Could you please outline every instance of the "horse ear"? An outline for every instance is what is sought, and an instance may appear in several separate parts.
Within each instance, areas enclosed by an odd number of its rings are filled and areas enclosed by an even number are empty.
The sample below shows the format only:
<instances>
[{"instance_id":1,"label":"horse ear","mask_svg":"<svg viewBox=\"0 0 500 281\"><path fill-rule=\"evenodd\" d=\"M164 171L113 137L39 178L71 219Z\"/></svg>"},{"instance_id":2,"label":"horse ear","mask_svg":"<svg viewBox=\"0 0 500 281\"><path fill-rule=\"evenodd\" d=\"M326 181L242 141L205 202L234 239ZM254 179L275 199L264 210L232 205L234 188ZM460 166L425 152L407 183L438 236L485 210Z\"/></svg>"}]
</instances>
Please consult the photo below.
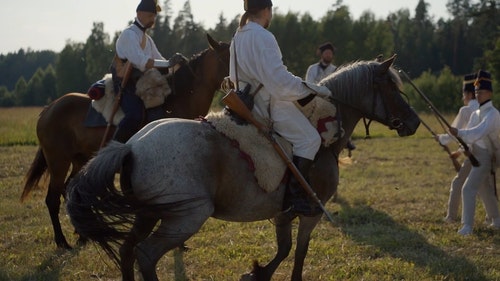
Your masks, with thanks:
<instances>
[{"instance_id":1,"label":"horse ear","mask_svg":"<svg viewBox=\"0 0 500 281\"><path fill-rule=\"evenodd\" d=\"M393 56L386 60L382 62L381 63L380 67L385 71L388 71L391 66L396 58L396 54L393 55Z\"/></svg>"},{"instance_id":2,"label":"horse ear","mask_svg":"<svg viewBox=\"0 0 500 281\"><path fill-rule=\"evenodd\" d=\"M217 41L213 39L211 35L207 33L208 34L206 34L209 45L210 48L214 50L216 50L220 48L220 45L218 41L217 43Z\"/></svg>"}]
</instances>

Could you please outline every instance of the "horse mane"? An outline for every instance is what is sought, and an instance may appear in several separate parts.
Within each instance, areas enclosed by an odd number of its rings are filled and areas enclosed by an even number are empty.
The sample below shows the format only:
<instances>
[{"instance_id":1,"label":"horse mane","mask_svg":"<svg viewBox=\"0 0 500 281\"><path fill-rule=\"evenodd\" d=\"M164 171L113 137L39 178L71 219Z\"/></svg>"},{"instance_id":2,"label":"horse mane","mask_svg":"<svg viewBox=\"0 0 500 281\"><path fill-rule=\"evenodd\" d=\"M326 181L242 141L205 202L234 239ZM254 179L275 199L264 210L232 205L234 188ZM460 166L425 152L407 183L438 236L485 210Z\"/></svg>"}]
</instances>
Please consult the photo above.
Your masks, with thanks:
<instances>
[{"instance_id":1,"label":"horse mane","mask_svg":"<svg viewBox=\"0 0 500 281\"><path fill-rule=\"evenodd\" d=\"M205 57L209 50L208 48L198 53L193 55L192 56L187 63L182 64L180 68L173 75L169 77L168 81L170 86L172 90L172 95L189 92L193 87L193 83L196 76L197 69L199 69L203 63Z\"/></svg>"},{"instance_id":2,"label":"horse mane","mask_svg":"<svg viewBox=\"0 0 500 281\"><path fill-rule=\"evenodd\" d=\"M365 93L367 91L371 91L372 85L368 83L360 83L357 81L373 81L375 68L382 63L375 61L364 61L360 60L345 64L342 65L334 72L320 81L320 85L325 85L331 90L335 99L350 104L356 104L355 97L346 95L346 93L353 92ZM393 82L400 88L402 87L402 81L396 70L391 66L388 74Z\"/></svg>"}]
</instances>

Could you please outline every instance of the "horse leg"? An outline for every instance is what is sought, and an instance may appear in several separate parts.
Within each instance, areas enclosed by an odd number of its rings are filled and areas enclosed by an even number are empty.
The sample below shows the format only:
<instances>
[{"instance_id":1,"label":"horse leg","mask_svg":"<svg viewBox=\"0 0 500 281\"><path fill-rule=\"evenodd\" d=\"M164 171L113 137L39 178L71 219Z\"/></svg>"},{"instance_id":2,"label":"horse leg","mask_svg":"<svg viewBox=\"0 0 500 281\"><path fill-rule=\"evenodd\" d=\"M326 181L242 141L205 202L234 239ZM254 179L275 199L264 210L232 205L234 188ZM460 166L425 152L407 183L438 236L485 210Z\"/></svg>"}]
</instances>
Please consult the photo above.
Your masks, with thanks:
<instances>
[{"instance_id":1,"label":"horse leg","mask_svg":"<svg viewBox=\"0 0 500 281\"><path fill-rule=\"evenodd\" d=\"M65 191L68 184L71 180L82 168L88 160L89 159L83 159L79 161L73 161L72 164L71 172L66 181L64 187L65 185ZM81 246L85 245L88 241L89 240L85 237L79 235L78 239L76 243L77 245ZM66 198L66 192L64 192L62 197ZM78 234L76 231L74 233Z\"/></svg>"},{"instance_id":2,"label":"horse leg","mask_svg":"<svg viewBox=\"0 0 500 281\"><path fill-rule=\"evenodd\" d=\"M119 251L120 255L120 267L123 281L134 281L134 264L136 257L134 251L135 246L140 242L144 240L151 232L159 219L143 216L139 214L137 216L130 234L124 242Z\"/></svg>"},{"instance_id":3,"label":"horse leg","mask_svg":"<svg viewBox=\"0 0 500 281\"><path fill-rule=\"evenodd\" d=\"M205 222L212 214L214 208L212 202L208 199L203 199L200 205L198 200L191 206L183 204L179 210L180 213L175 214L176 211L169 210L163 217L159 226L151 235L137 245L136 250L136 254L140 272L141 272L144 281L158 281L156 270L156 264L162 256L170 250L180 246L188 239L197 232Z\"/></svg>"},{"instance_id":4,"label":"horse leg","mask_svg":"<svg viewBox=\"0 0 500 281\"><path fill-rule=\"evenodd\" d=\"M65 191L65 180L66 174L69 168L69 162L58 165L56 169L48 163L49 170L50 176L50 180L47 194L45 200L46 205L49 211L49 213L53 227L55 241L58 248L71 249L71 247L66 240L62 230L59 218L60 209L61 201L61 196L63 196Z\"/></svg>"},{"instance_id":5,"label":"horse leg","mask_svg":"<svg viewBox=\"0 0 500 281\"><path fill-rule=\"evenodd\" d=\"M294 263L291 281L302 281L302 274L305 257L306 257L310 240L310 236L313 230L316 226L320 220L322 216L319 215L314 217L309 217L301 216L299 219L299 224L297 236L297 243L295 253Z\"/></svg>"},{"instance_id":6,"label":"horse leg","mask_svg":"<svg viewBox=\"0 0 500 281\"><path fill-rule=\"evenodd\" d=\"M278 250L273 260L263 267L260 266L255 262L253 270L250 274L243 275L241 280L250 280L267 281L271 280L272 276L278 267L284 259L288 256L292 246L292 222L291 224L293 218L281 214L274 218L275 230L278 248Z\"/></svg>"}]
</instances>

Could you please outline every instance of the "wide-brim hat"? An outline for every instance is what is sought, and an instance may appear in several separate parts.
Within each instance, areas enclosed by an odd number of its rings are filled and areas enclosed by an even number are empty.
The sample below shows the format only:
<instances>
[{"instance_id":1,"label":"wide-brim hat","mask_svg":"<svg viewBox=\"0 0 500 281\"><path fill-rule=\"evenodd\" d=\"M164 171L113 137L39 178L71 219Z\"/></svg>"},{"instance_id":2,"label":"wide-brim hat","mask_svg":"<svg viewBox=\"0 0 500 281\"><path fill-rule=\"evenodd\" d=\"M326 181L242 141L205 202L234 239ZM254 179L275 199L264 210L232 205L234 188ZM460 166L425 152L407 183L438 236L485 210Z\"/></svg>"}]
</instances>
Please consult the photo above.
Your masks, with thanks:
<instances>
[{"instance_id":1,"label":"wide-brim hat","mask_svg":"<svg viewBox=\"0 0 500 281\"><path fill-rule=\"evenodd\" d=\"M273 5L272 1L270 0L244 0L244 10L247 11L258 11L265 8L272 7Z\"/></svg>"},{"instance_id":2,"label":"wide-brim hat","mask_svg":"<svg viewBox=\"0 0 500 281\"><path fill-rule=\"evenodd\" d=\"M472 73L464 76L463 85L463 92L471 92L473 93L475 89L474 84L476 80L477 76L477 74L476 73Z\"/></svg>"},{"instance_id":3,"label":"wide-brim hat","mask_svg":"<svg viewBox=\"0 0 500 281\"><path fill-rule=\"evenodd\" d=\"M157 0L141 0L141 1L137 7L136 12L142 11L145 12L150 12L156 14L162 10L161 7L157 4Z\"/></svg>"},{"instance_id":4,"label":"wide-brim hat","mask_svg":"<svg viewBox=\"0 0 500 281\"><path fill-rule=\"evenodd\" d=\"M492 83L491 74L488 72L483 70L479 70L477 77L474 83L475 89L476 90L487 90L492 91Z\"/></svg>"}]
</instances>

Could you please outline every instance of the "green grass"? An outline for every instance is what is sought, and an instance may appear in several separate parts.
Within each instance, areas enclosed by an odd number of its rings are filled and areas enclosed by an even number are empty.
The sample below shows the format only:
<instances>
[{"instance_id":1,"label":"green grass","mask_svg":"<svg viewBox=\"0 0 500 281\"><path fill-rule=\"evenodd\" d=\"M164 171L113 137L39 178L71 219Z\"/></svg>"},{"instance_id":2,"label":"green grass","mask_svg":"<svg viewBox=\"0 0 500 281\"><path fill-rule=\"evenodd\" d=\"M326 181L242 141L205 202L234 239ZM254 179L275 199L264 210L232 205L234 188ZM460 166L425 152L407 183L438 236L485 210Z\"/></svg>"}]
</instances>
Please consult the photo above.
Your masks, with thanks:
<instances>
[{"instance_id":1,"label":"green grass","mask_svg":"<svg viewBox=\"0 0 500 281\"><path fill-rule=\"evenodd\" d=\"M38 143L36 133L36 123L39 113L44 109L41 107L25 107L21 108L17 107L18 108L0 108L0 146L25 145L35 145Z\"/></svg>"},{"instance_id":2,"label":"green grass","mask_svg":"<svg viewBox=\"0 0 500 281\"><path fill-rule=\"evenodd\" d=\"M475 234L465 238L457 235L458 224L446 224L441 221L445 213L450 181L454 175L453 166L445 153L422 126L413 137L401 138L377 123L371 126L371 139L364 139L364 128L361 122L353 135L357 150L353 151L352 164L341 168L338 200L325 206L334 214L335 226L323 219L314 231L304 269L304 280L500 280L500 231L492 231L481 224L485 214L482 204L477 205ZM119 272L105 254L93 244L70 251L57 250L53 241L53 234L44 200L45 190L34 192L32 198L21 204L19 200L23 184L23 178L37 150L35 145L18 146L14 143L33 143L34 123L41 108L29 113L19 113L12 109L9 114L0 113L0 125L9 124L8 132L19 132L22 124L27 131L15 137L1 134L0 158L0 280L30 281L75 280L120 280ZM233 223L210 219L198 234L186 243L192 249L186 253L170 252L159 262L158 271L161 280L238 280L241 274L250 271L253 259L264 263L270 260L276 251L273 225L268 221L249 223ZM273 280L289 280L294 260L290 255L278 269ZM76 237L63 208L61 215L63 229L71 244L75 245ZM423 116L425 120L440 132L434 118ZM21 116L18 120L10 116Z\"/></svg>"}]
</instances>

